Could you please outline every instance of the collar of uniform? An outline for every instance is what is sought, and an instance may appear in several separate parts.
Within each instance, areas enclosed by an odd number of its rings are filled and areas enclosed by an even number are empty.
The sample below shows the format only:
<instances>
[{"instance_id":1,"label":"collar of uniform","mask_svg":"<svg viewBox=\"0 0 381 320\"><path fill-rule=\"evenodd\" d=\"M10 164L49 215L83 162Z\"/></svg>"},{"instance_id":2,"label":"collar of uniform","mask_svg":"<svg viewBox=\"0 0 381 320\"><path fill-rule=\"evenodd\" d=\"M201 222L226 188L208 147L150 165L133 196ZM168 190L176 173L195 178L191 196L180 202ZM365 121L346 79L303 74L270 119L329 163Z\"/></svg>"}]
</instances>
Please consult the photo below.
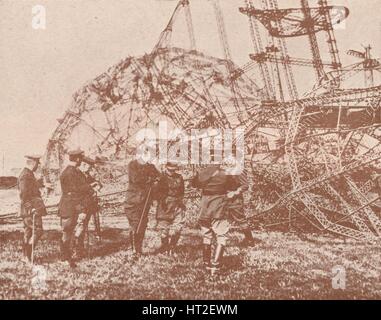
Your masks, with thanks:
<instances>
[{"instance_id":1,"label":"collar of uniform","mask_svg":"<svg viewBox=\"0 0 381 320\"><path fill-rule=\"evenodd\" d=\"M26 167L24 167L24 171L25 170L28 172L33 174L33 172L30 168Z\"/></svg>"}]
</instances>

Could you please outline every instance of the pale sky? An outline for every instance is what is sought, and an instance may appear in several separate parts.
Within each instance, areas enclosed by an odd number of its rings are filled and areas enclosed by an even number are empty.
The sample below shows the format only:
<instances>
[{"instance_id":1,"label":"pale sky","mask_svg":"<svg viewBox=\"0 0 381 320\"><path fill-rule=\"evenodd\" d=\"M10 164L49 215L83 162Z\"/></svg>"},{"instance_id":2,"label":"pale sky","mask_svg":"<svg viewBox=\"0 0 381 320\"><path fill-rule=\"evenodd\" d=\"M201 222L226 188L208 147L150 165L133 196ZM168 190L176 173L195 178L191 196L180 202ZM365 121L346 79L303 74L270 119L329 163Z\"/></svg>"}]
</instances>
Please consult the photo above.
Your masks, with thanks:
<instances>
[{"instance_id":1,"label":"pale sky","mask_svg":"<svg viewBox=\"0 0 381 320\"><path fill-rule=\"evenodd\" d=\"M88 81L94 78L126 56L144 54L152 49L176 5L176 1L153 0L0 0L0 72L1 76L0 95L0 152L5 154L5 169L21 166L24 160L23 155L27 153L43 153L50 135L57 124L56 119L60 117L69 105L73 93ZM381 0L333 0L331 4L347 6L351 12L343 30L337 30L336 35L344 64L357 62L344 53L350 49L361 50L361 45L373 44L375 57L381 57ZM226 24L233 59L239 66L248 61L248 54L252 52L247 18L238 12L238 7L243 5L244 0L220 0ZM191 6L198 50L214 56L222 57L212 7L208 0L192 0ZM32 7L38 4L46 7L46 30L36 30L32 29ZM175 28L173 39L175 43L186 44L185 28L179 24L178 29ZM280 7L298 7L299 0L278 0ZM295 46L293 56L303 57L307 41L302 45Z\"/></svg>"}]
</instances>

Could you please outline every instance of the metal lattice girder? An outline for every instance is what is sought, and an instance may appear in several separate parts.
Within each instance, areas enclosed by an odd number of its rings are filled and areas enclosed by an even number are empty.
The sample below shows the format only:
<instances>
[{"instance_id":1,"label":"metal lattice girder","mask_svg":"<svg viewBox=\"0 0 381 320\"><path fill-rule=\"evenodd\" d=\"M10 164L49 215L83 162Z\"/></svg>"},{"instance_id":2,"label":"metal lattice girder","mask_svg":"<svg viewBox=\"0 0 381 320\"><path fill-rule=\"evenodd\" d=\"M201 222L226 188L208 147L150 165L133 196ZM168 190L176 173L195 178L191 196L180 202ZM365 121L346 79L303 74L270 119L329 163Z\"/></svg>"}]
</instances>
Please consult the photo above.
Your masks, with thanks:
<instances>
[{"instance_id":1,"label":"metal lattice girder","mask_svg":"<svg viewBox=\"0 0 381 320\"><path fill-rule=\"evenodd\" d=\"M309 15L311 20L306 28L305 15L306 9L296 8L282 9L271 7L271 9L259 10L253 7L245 8L240 8L240 12L247 15L256 17L266 28L272 36L281 38L288 37L294 37L306 35L312 32L316 33L320 31L327 30L328 26L327 25L326 17L331 20L330 16L334 13L333 12L339 9L343 11L343 18L339 21L334 21L339 23L345 19L349 14L349 10L345 7L323 6L324 7L312 8L308 8Z\"/></svg>"},{"instance_id":2,"label":"metal lattice girder","mask_svg":"<svg viewBox=\"0 0 381 320\"><path fill-rule=\"evenodd\" d=\"M299 192L298 197L303 203L306 207L311 215L316 218L319 223L327 230L338 234L359 240L369 241L367 235L362 232L334 223L328 220L324 213L319 210L315 204L308 196L305 192Z\"/></svg>"},{"instance_id":3,"label":"metal lattice girder","mask_svg":"<svg viewBox=\"0 0 381 320\"><path fill-rule=\"evenodd\" d=\"M134 136L142 128L157 129L159 121L163 120L187 134L195 128L245 128L246 167L250 169L250 205L262 215L268 213L268 219L287 221L291 224L290 212L300 214L322 232L328 231L352 238L373 242L381 227L366 195L372 187L372 182L365 183L361 173L370 171L381 158L381 135L376 133L381 124L380 113L381 87L342 90L333 85L361 70L361 62L341 69L331 26L323 26L330 39L329 45L332 61L324 64L319 57L318 37L311 36L312 59L293 58L289 56L284 35L294 33L284 21L284 16L266 17L281 38L268 37L267 29L260 28L256 15L248 14L256 61L251 61L241 69L233 64L221 9L217 0L212 0L225 59L210 57L194 50L196 42L188 0L180 0L158 43L150 53L139 57L128 57L89 82L74 95L72 103L58 125L49 142L45 159L45 169L62 168L62 159L68 149L77 143L91 156L100 156L123 172L134 147ZM319 8L308 8L307 0L302 0L303 10L296 11L279 8L276 0L257 0L262 4L261 13L284 13L289 17L296 14L304 20L327 22L326 1L320 1ZM318 68L320 81L299 100L293 72L300 65ZM182 10L189 34L191 50L179 49L172 45L171 36ZM247 71L256 64L261 70L249 77ZM355 186L342 183L344 174L348 175ZM245 0L246 11L254 10L251 0ZM315 26L302 26L310 34L315 32ZM325 66L334 70L322 76ZM258 75L262 78L260 87L256 83Z\"/></svg>"},{"instance_id":4,"label":"metal lattice girder","mask_svg":"<svg viewBox=\"0 0 381 320\"><path fill-rule=\"evenodd\" d=\"M350 188L353 192L354 195L362 206L369 204L369 203L373 201L369 201L367 197L363 194L353 181L348 176L344 176ZM378 236L381 236L381 219L374 213L370 207L365 207L364 210L367 216Z\"/></svg>"},{"instance_id":5,"label":"metal lattice girder","mask_svg":"<svg viewBox=\"0 0 381 320\"><path fill-rule=\"evenodd\" d=\"M364 221L360 216L360 212L354 214L350 214L353 210L347 201L342 197L338 191L328 183L327 182L324 186L324 190L329 194L336 198L338 202L342 205L342 209L347 216L349 216L353 223L358 227L360 231L367 235L369 239L375 238L372 232Z\"/></svg>"},{"instance_id":6,"label":"metal lattice girder","mask_svg":"<svg viewBox=\"0 0 381 320\"><path fill-rule=\"evenodd\" d=\"M260 93L254 82L245 76L240 77L234 84L240 98L235 98L231 90L231 81L227 66L231 62L207 56L197 52L182 49L173 48L169 49L161 49L153 53L139 57L128 57L95 79L89 82L73 96L73 100L67 112L61 120L52 136L52 141L58 141L64 152L73 146L81 147L90 155L97 155L111 159L123 159L126 154L123 150L133 147L132 138L140 129L148 127L154 128L160 119L168 121L178 128L186 129L205 127L234 128L241 125L241 117L247 117L247 100L250 104L253 115L260 109ZM45 168L58 167L51 162L56 158L57 150L50 143L44 165ZM238 112L232 112L231 107L233 98ZM206 123L206 119L214 119L212 123Z\"/></svg>"}]
</instances>

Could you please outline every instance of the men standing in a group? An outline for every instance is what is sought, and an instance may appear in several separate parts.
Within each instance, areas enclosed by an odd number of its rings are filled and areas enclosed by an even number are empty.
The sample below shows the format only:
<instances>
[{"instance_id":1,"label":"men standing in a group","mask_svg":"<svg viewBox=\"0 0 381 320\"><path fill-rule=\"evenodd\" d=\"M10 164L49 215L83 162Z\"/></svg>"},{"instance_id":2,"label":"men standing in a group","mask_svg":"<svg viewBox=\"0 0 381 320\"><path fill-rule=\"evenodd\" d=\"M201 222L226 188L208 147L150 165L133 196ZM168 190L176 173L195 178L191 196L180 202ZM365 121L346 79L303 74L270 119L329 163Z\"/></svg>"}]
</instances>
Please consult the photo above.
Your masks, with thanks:
<instances>
[{"instance_id":1,"label":"men standing in a group","mask_svg":"<svg viewBox=\"0 0 381 320\"><path fill-rule=\"evenodd\" d=\"M62 195L59 205L59 215L61 218L62 236L61 247L61 256L63 261L68 261L71 268L72 267L76 267L72 257L72 243L75 239L75 245L78 246L78 240L83 231L83 222L86 218L85 200L94 192L86 180L86 176L84 174L79 168L84 157L84 152L80 150L69 151L69 164L61 174L60 179Z\"/></svg>"},{"instance_id":2,"label":"men standing in a group","mask_svg":"<svg viewBox=\"0 0 381 320\"><path fill-rule=\"evenodd\" d=\"M40 190L43 186L42 180L37 180L34 174L38 168L40 163L40 156L34 155L26 155L26 166L22 171L18 179L18 186L21 203L20 208L20 215L23 220L24 229L23 246L23 252L28 261L32 260L33 251L43 232L42 216L47 214L45 206L41 196Z\"/></svg>"},{"instance_id":3,"label":"men standing in a group","mask_svg":"<svg viewBox=\"0 0 381 320\"><path fill-rule=\"evenodd\" d=\"M129 221L131 245L135 258L138 258L142 253L142 247L145 233L148 221L148 213L152 204L154 188L159 178L160 173L151 162L151 154L142 148L138 148L135 155L135 159L128 164L128 185L125 204L125 212Z\"/></svg>"}]
</instances>

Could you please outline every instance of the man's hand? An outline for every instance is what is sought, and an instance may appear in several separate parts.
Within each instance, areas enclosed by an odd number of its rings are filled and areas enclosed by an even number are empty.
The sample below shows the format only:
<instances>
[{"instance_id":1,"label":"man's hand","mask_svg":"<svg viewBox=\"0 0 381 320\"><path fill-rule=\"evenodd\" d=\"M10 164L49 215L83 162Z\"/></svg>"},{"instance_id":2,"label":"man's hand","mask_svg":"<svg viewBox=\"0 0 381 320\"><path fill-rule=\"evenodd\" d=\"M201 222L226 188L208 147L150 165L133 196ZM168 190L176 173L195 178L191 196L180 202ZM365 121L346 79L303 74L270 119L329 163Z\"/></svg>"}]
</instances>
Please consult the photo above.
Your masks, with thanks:
<instances>
[{"instance_id":1,"label":"man's hand","mask_svg":"<svg viewBox=\"0 0 381 320\"><path fill-rule=\"evenodd\" d=\"M236 196L236 191L231 191L227 193L227 198L230 199Z\"/></svg>"},{"instance_id":2,"label":"man's hand","mask_svg":"<svg viewBox=\"0 0 381 320\"><path fill-rule=\"evenodd\" d=\"M241 192L241 188L236 189L238 190L228 192L227 194L227 198L232 199L230 198L234 198L234 197L239 195Z\"/></svg>"}]
</instances>

